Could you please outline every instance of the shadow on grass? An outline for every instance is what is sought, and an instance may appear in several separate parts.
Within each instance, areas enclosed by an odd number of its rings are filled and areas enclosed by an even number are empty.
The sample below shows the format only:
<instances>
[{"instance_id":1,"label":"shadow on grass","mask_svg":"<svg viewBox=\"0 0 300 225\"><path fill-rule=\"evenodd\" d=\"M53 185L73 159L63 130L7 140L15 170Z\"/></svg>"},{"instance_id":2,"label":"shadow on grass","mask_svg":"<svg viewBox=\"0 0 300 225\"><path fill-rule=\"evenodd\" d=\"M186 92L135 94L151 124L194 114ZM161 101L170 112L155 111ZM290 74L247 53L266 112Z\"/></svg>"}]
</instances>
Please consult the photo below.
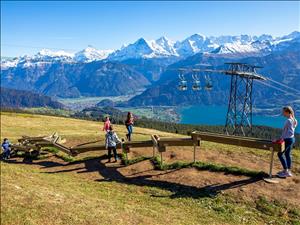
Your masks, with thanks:
<instances>
[{"instance_id":1,"label":"shadow on grass","mask_svg":"<svg viewBox=\"0 0 300 225\"><path fill-rule=\"evenodd\" d=\"M143 172L146 172L150 174L131 177L124 176L118 169L125 166L117 164L110 167L107 167L106 163L101 162L108 156L104 155L99 157L90 159L77 161L68 163L61 163L50 161L38 161L29 163L27 164L39 165L45 168L61 167L57 170L44 172L50 174L60 173L75 172L83 174L84 173L98 172L102 179L94 180L100 182L115 182L122 183L139 186L154 187L169 191L173 194L167 196L163 196L152 194L151 197L159 197L178 198L187 197L192 198L215 197L221 192L225 190L232 189L244 186L253 183L260 181L263 178L259 177L254 177L244 178L240 180L222 184L217 184L207 185L199 188L197 187L173 182L160 180L155 180L151 178L154 176L162 175L167 173L171 173L177 170L179 170L182 168L175 168L171 170L164 171L160 174L155 173L151 175L151 170ZM74 165L80 165L85 164L76 168L60 168ZM14 160L11 160L7 163L13 163L20 164L25 163ZM136 175L140 173L138 173L131 175Z\"/></svg>"},{"instance_id":2,"label":"shadow on grass","mask_svg":"<svg viewBox=\"0 0 300 225\"><path fill-rule=\"evenodd\" d=\"M173 193L169 196L160 196L152 194L151 196L156 197L183 198L182 197L198 198L207 197L214 197L222 191L247 185L261 180L260 176L255 178L254 177L219 185L220 184L212 185L208 185L200 188L193 186L186 185L168 181L156 180L151 179L153 175L144 175L133 177L127 177L121 174L116 167L107 168L105 165L97 163L99 174L105 178L96 180L100 182L107 181L111 181L129 184L133 184L138 186L142 186L155 187L166 190ZM93 169L94 165L87 162L85 167L89 169L87 170ZM171 171L166 171L162 174L170 173L180 169L175 169ZM161 174L155 174L154 176L161 175Z\"/></svg>"},{"instance_id":3,"label":"shadow on grass","mask_svg":"<svg viewBox=\"0 0 300 225\"><path fill-rule=\"evenodd\" d=\"M25 159L22 161L18 161L14 159L10 159L10 160L5 161L6 163L17 164L21 164L36 165L43 166L41 167L47 168L56 167L66 165L64 164L48 160L38 161L38 162L31 159Z\"/></svg>"}]
</instances>

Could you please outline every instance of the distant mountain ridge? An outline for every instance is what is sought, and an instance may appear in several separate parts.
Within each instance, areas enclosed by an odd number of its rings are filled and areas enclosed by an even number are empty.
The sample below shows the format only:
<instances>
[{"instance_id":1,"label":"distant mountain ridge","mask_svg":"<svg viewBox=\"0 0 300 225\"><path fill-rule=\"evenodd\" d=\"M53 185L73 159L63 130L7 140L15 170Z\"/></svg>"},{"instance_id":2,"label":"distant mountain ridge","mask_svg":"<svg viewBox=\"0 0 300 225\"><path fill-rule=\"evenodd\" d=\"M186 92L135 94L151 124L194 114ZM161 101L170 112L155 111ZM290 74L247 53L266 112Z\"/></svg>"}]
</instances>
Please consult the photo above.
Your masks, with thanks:
<instances>
[{"instance_id":1,"label":"distant mountain ridge","mask_svg":"<svg viewBox=\"0 0 300 225\"><path fill-rule=\"evenodd\" d=\"M237 35L233 36L229 35L216 37L214 36L207 37L199 34L194 34L181 41L172 41L165 37L161 37L156 40L148 40L141 38L131 44L125 45L119 49L113 50L99 50L91 46L76 53L69 53L65 51L53 51L45 49L32 56L23 56L1 61L1 68L4 69L19 66L28 66L33 63L42 62L51 62L55 61L71 63L86 62L86 63L94 61L105 60L121 61L129 59L136 59L145 58L143 59L176 57L180 59L199 53L229 54L244 53L244 54L249 53L269 52L277 48L280 43L292 40L300 37L300 31L295 31L287 35L280 37L273 37L270 35L264 34L259 36L243 35Z\"/></svg>"},{"instance_id":2,"label":"distant mountain ridge","mask_svg":"<svg viewBox=\"0 0 300 225\"><path fill-rule=\"evenodd\" d=\"M294 50L299 50L300 38L300 32L296 31L287 35L276 38L266 34L258 36L247 35L208 37L199 34L195 34L181 41L172 41L164 37L149 41L142 38L131 44L125 45L119 50L98 50L90 46L83 50L76 53L70 53L63 51L42 50L33 56L24 56L11 59L6 59L1 62L1 85L8 88L32 91L46 95L65 98L70 98L86 96L109 96L132 95L147 89L145 92L128 102L133 105L146 105L157 104L161 105L192 104L199 102L200 94L181 95L177 93L177 71L179 67L195 66L206 63L218 67L229 61L251 60L252 63L265 66L274 79L296 88L299 83L299 60ZM224 101L224 88L228 87L225 80L213 80L216 84L214 91L220 91L210 96L206 95L201 97L201 102L211 104L217 102Z\"/></svg>"}]
</instances>

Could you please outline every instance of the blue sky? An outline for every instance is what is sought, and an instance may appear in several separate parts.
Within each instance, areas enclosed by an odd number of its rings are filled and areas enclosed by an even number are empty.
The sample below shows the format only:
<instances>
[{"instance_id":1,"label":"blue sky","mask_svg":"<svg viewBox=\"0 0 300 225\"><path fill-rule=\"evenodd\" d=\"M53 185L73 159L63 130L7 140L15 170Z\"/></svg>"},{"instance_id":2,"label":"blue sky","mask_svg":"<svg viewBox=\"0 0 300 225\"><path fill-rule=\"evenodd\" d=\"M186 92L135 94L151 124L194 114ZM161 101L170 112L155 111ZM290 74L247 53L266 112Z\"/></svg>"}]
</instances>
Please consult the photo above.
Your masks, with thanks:
<instances>
[{"instance_id":1,"label":"blue sky","mask_svg":"<svg viewBox=\"0 0 300 225\"><path fill-rule=\"evenodd\" d=\"M277 1L257 2L252 1L232 2L219 1L209 2L119 2L82 2L78 1L54 2L45 2L1 1L1 56L15 56L25 54L33 54L42 48L63 49L73 52L84 48L90 45L100 49L115 49L132 42L141 37L148 39L154 39L165 36L173 40L181 40L195 33L200 33L208 36L213 35L226 35L247 34L258 35L264 33L280 36L300 29L299 20L300 3L296 1L292 2L281 2Z\"/></svg>"}]
</instances>

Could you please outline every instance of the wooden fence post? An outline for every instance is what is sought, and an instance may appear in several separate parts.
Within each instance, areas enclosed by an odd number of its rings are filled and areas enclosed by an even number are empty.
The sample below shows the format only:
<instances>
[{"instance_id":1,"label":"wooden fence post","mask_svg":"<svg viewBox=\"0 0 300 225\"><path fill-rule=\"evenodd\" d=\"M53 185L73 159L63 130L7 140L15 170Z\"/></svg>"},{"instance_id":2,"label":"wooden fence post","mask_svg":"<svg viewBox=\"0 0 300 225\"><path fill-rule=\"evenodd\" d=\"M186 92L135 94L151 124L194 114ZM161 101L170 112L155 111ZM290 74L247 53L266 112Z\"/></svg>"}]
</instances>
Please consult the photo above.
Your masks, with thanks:
<instances>
[{"instance_id":1,"label":"wooden fence post","mask_svg":"<svg viewBox=\"0 0 300 225\"><path fill-rule=\"evenodd\" d=\"M272 147L270 148L271 152L271 158L270 163L269 174L269 178L272 178L272 173L274 161L274 148Z\"/></svg>"},{"instance_id":2,"label":"wooden fence post","mask_svg":"<svg viewBox=\"0 0 300 225\"><path fill-rule=\"evenodd\" d=\"M194 146L193 159L193 163L197 162L196 161L196 144L194 142Z\"/></svg>"},{"instance_id":3,"label":"wooden fence post","mask_svg":"<svg viewBox=\"0 0 300 225\"><path fill-rule=\"evenodd\" d=\"M269 176L268 178L264 178L265 181L269 183L278 183L280 182L276 179L273 179L272 173L274 161L274 156L275 150L274 152L274 147L270 147L271 153L270 165L269 170Z\"/></svg>"}]
</instances>

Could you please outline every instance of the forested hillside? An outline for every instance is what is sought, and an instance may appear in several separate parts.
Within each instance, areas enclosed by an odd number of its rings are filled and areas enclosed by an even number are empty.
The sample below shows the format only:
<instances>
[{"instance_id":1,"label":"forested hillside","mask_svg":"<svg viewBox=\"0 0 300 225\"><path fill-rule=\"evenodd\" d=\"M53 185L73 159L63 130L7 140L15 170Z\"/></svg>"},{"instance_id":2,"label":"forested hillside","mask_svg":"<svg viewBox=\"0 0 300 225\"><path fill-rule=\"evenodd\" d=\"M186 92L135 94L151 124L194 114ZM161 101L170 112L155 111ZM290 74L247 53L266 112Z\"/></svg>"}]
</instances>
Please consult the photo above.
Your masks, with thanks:
<instances>
[{"instance_id":1,"label":"forested hillside","mask_svg":"<svg viewBox=\"0 0 300 225\"><path fill-rule=\"evenodd\" d=\"M62 109L64 106L60 103L51 99L50 97L42 95L43 94L37 94L29 91L25 91L12 89L1 87L1 108L15 108L36 107L48 107L58 109Z\"/></svg>"}]
</instances>

